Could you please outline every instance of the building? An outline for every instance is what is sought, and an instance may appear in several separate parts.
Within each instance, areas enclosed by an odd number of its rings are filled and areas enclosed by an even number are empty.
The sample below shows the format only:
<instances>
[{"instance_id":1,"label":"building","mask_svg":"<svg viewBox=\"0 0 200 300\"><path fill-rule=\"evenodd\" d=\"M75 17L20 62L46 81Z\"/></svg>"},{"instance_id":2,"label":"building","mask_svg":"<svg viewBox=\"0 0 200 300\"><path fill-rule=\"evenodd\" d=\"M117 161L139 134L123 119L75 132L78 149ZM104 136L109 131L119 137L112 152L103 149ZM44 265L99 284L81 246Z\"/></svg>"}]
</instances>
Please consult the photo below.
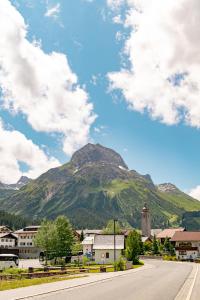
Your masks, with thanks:
<instances>
[{"instance_id":1,"label":"building","mask_svg":"<svg viewBox=\"0 0 200 300\"><path fill-rule=\"evenodd\" d=\"M8 233L0 233L0 248L7 248L7 249L16 247L17 245L17 236L10 232L6 232Z\"/></svg>"},{"instance_id":2,"label":"building","mask_svg":"<svg viewBox=\"0 0 200 300\"><path fill-rule=\"evenodd\" d=\"M181 228L168 228L163 230L159 233L156 236L156 238L161 242L159 243L164 244L165 239L168 238L169 238L171 242L171 240L176 232L181 232L185 231L185 228L179 227Z\"/></svg>"},{"instance_id":3,"label":"building","mask_svg":"<svg viewBox=\"0 0 200 300\"><path fill-rule=\"evenodd\" d=\"M17 235L18 239L17 247L19 250L19 257L22 258L38 258L40 253L40 250L36 247L34 245L34 239L40 226L29 226L22 229L16 231L15 234Z\"/></svg>"},{"instance_id":4,"label":"building","mask_svg":"<svg viewBox=\"0 0 200 300\"><path fill-rule=\"evenodd\" d=\"M171 239L171 242L175 243L175 247L176 255L177 259L184 260L193 260L199 257L200 257L200 232L178 231L180 232L176 232Z\"/></svg>"},{"instance_id":5,"label":"building","mask_svg":"<svg viewBox=\"0 0 200 300\"><path fill-rule=\"evenodd\" d=\"M141 222L142 236L147 237L151 237L151 224L150 213L149 208L148 208L146 203L145 203L143 208L141 212Z\"/></svg>"},{"instance_id":6,"label":"building","mask_svg":"<svg viewBox=\"0 0 200 300\"><path fill-rule=\"evenodd\" d=\"M82 242L83 248L83 255L89 258L92 258L93 256L93 250L94 240L94 236L86 236Z\"/></svg>"},{"instance_id":7,"label":"building","mask_svg":"<svg viewBox=\"0 0 200 300\"><path fill-rule=\"evenodd\" d=\"M87 237L91 236L93 237L97 234L101 234L102 232L102 230L96 229L84 229L86 230L76 230L77 236L80 238L82 231L83 231L84 237L84 238Z\"/></svg>"},{"instance_id":8,"label":"building","mask_svg":"<svg viewBox=\"0 0 200 300\"><path fill-rule=\"evenodd\" d=\"M0 227L0 233L9 233L13 231L7 226L3 225L1 226Z\"/></svg>"},{"instance_id":9,"label":"building","mask_svg":"<svg viewBox=\"0 0 200 300\"><path fill-rule=\"evenodd\" d=\"M97 235L93 236L86 237L82 243L83 247L83 255L89 257L87 258L91 258L97 263L105 264L114 262L114 251L116 254L116 260L118 260L122 254L122 250L124 250L124 245L125 241L124 239L124 235L115 235L115 248L114 245L114 235L110 234L95 234Z\"/></svg>"},{"instance_id":10,"label":"building","mask_svg":"<svg viewBox=\"0 0 200 300\"><path fill-rule=\"evenodd\" d=\"M122 250L124 250L124 235L116 235L115 238L115 247L114 246L114 235L105 235L101 234L103 235L97 235L94 237L93 252L95 262L105 264L114 262L114 252L116 253L116 260L118 260L122 254ZM115 249L115 251L114 251L114 247Z\"/></svg>"}]
</instances>

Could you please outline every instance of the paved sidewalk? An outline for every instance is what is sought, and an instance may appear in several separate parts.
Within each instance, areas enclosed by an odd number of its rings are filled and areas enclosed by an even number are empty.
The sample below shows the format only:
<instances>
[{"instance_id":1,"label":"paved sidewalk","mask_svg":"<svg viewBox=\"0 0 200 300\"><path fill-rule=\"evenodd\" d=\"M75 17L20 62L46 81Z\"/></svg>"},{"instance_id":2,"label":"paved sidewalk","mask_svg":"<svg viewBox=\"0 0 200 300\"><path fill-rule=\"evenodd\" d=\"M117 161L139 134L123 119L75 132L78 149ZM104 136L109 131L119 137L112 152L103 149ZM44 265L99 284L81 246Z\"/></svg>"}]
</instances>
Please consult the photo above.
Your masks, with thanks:
<instances>
[{"instance_id":1,"label":"paved sidewalk","mask_svg":"<svg viewBox=\"0 0 200 300\"><path fill-rule=\"evenodd\" d=\"M73 279L64 281L60 281L51 283L32 286L5 291L0 292L0 299L5 300L14 300L25 299L54 292L70 289L86 285L90 285L94 283L106 281L115 277L124 276L128 275L132 273L143 271L147 269L153 268L155 267L149 264L139 268L121 272L90 274L86 277Z\"/></svg>"}]
</instances>

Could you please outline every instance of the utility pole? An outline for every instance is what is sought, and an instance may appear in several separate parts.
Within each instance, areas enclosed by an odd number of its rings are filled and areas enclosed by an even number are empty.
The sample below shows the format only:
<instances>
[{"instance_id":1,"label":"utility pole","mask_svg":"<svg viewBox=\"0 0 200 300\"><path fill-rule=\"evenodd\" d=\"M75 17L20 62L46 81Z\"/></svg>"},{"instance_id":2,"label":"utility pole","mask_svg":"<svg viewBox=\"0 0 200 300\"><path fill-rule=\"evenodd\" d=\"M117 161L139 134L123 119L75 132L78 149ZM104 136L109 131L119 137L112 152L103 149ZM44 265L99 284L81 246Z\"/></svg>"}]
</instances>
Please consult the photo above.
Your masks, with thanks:
<instances>
[{"instance_id":1,"label":"utility pole","mask_svg":"<svg viewBox=\"0 0 200 300\"><path fill-rule=\"evenodd\" d=\"M116 221L118 220L114 219L113 222L114 220L114 271L116 271Z\"/></svg>"}]
</instances>

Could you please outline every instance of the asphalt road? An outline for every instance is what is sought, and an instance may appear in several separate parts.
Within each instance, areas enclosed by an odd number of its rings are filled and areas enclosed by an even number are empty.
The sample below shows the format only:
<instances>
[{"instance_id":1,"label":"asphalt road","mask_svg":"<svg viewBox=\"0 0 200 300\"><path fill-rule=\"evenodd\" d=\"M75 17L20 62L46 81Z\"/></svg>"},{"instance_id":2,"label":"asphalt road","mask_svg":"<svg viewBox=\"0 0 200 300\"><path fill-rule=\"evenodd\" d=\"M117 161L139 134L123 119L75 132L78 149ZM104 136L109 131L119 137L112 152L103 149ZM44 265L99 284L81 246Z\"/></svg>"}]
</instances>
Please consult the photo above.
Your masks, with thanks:
<instances>
[{"instance_id":1,"label":"asphalt road","mask_svg":"<svg viewBox=\"0 0 200 300\"><path fill-rule=\"evenodd\" d=\"M88 285L41 296L30 298L33 300L74 300L174 300L184 284L184 283L190 276L194 264L156 261L151 260L147 262L153 266L153 268L129 274L122 276L109 279L103 282L99 282ZM198 275L194 285L194 289L189 300L199 300L200 298L199 288L200 280L200 273Z\"/></svg>"}]
</instances>

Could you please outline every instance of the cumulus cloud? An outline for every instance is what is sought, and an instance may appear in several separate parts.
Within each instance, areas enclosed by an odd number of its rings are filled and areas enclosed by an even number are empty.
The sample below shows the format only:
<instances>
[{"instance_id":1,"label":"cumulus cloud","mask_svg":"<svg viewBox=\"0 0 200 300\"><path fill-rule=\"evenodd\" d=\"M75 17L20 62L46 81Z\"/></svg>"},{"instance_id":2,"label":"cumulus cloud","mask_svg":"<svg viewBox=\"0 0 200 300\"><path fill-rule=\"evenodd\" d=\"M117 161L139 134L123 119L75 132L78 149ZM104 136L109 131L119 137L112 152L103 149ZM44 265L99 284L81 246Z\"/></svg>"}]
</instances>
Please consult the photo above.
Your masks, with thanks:
<instances>
[{"instance_id":1,"label":"cumulus cloud","mask_svg":"<svg viewBox=\"0 0 200 300\"><path fill-rule=\"evenodd\" d=\"M0 181L4 183L15 183L20 177L22 175L28 176L30 178L35 178L44 172L51 168L59 166L60 163L53 157L48 158L44 151L42 150L30 140L26 138L23 134L18 131L5 129L2 120L0 119L0 177ZM25 163L29 168L29 170L23 174L20 170L20 162Z\"/></svg>"},{"instance_id":2,"label":"cumulus cloud","mask_svg":"<svg viewBox=\"0 0 200 300\"><path fill-rule=\"evenodd\" d=\"M200 200L200 185L199 185L193 189L189 192L189 195L194 198Z\"/></svg>"},{"instance_id":3,"label":"cumulus cloud","mask_svg":"<svg viewBox=\"0 0 200 300\"><path fill-rule=\"evenodd\" d=\"M1 97L3 102L4 108L15 113L20 113L26 116L27 120L34 130L43 132L60 134L63 138L63 149L65 153L70 155L75 150L88 142L89 138L90 128L96 117L93 111L93 105L89 102L87 92L83 88L79 86L77 76L72 71L69 65L66 55L57 52L45 53L37 42L30 42L27 38L27 27L22 16L13 5L12 6L9 0L0 0L0 7L0 79Z\"/></svg>"},{"instance_id":4,"label":"cumulus cloud","mask_svg":"<svg viewBox=\"0 0 200 300\"><path fill-rule=\"evenodd\" d=\"M130 29L130 34L125 43L124 50L124 55L128 57L128 61L129 67L122 69L118 72L110 72L108 76L110 83L111 90L120 89L129 107L129 108L140 112L148 112L153 119L157 119L166 124L174 124L183 121L191 126L200 127L200 38L200 4L199 0L181 0L177 1L171 0L124 0L116 2L117 6L124 4L128 5L124 27ZM113 8L115 1L107 0L108 4Z\"/></svg>"},{"instance_id":5,"label":"cumulus cloud","mask_svg":"<svg viewBox=\"0 0 200 300\"><path fill-rule=\"evenodd\" d=\"M45 11L45 16L47 17L58 18L58 16L60 12L60 3L55 4L54 6L48 7L47 8L46 13Z\"/></svg>"}]
</instances>

